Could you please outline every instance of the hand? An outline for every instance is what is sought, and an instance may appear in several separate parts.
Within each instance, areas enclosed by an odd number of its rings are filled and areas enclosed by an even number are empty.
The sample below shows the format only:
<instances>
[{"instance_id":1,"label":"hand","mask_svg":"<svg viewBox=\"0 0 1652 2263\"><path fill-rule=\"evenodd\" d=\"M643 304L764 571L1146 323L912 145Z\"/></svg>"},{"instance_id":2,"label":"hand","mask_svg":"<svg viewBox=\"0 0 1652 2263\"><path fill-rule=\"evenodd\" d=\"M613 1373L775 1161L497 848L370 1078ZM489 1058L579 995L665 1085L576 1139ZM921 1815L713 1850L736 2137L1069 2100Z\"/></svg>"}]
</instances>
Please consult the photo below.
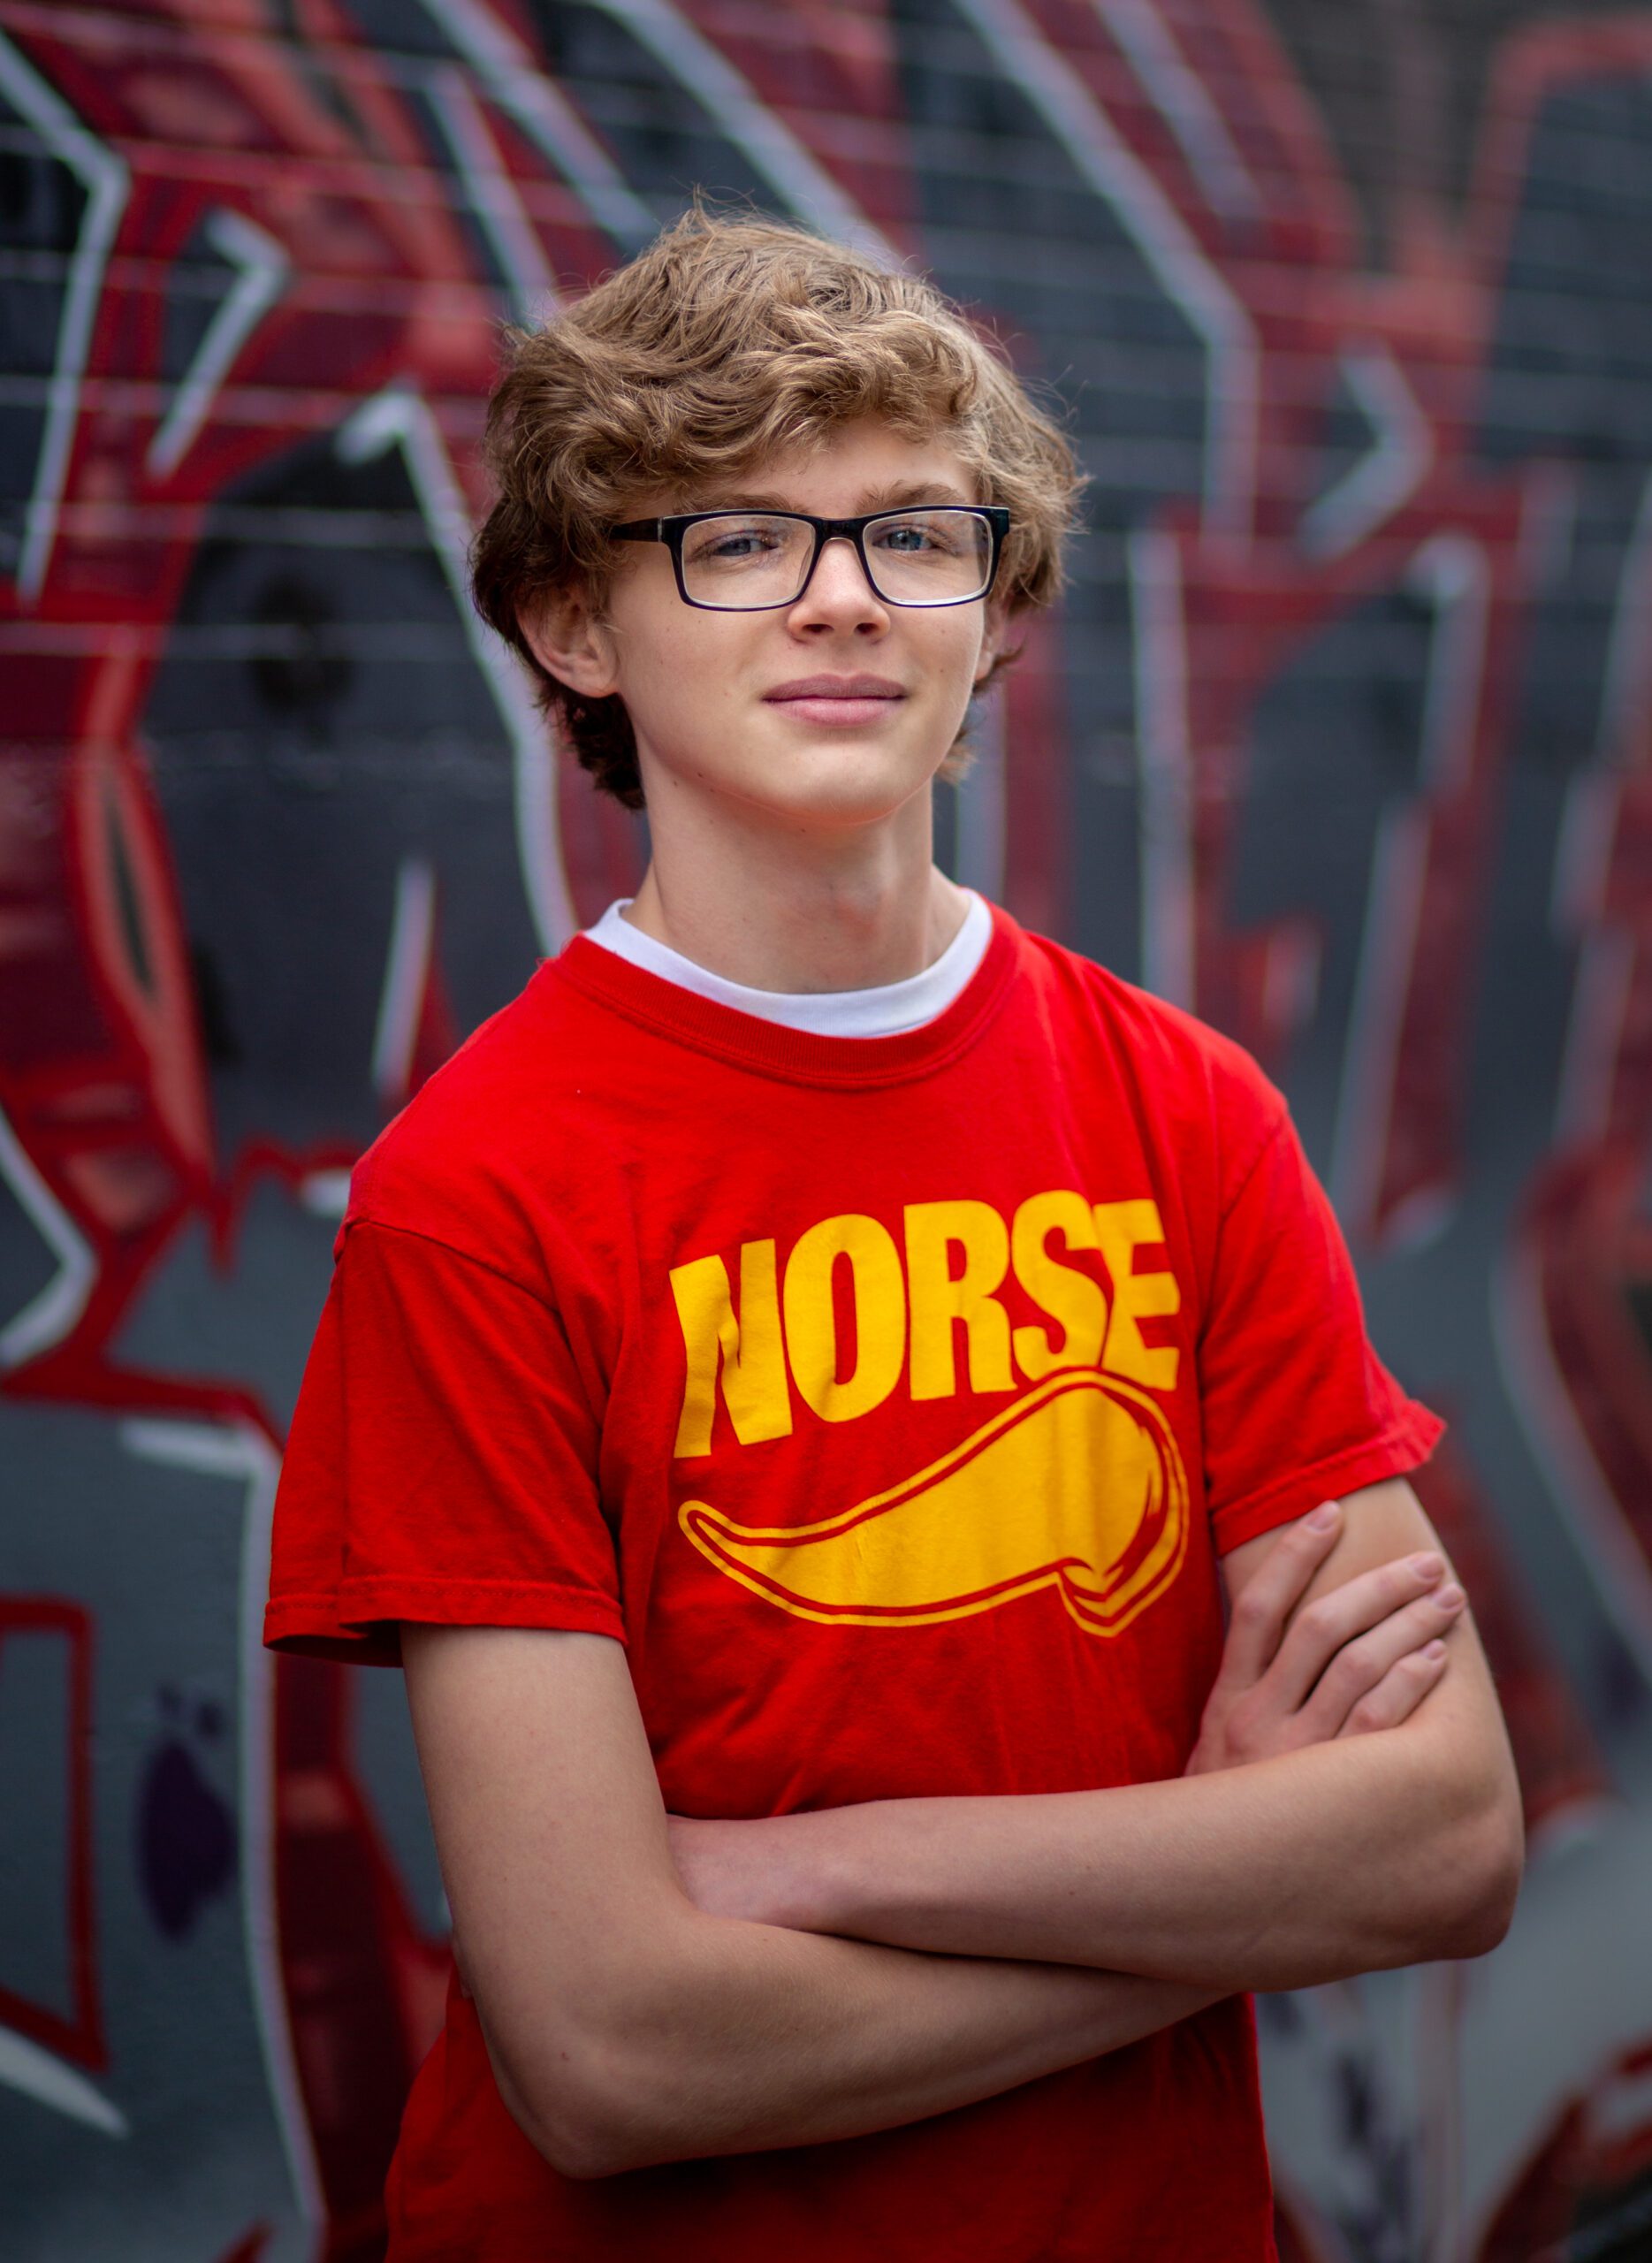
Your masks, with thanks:
<instances>
[{"instance_id":1,"label":"hand","mask_svg":"<svg viewBox=\"0 0 1652 2263\"><path fill-rule=\"evenodd\" d=\"M1237 1597L1222 1661L1185 1775L1212 1772L1341 1737L1398 1726L1444 1674L1448 1659L1443 1637L1460 1615L1465 1599L1461 1589L1445 1580L1445 1560L1433 1551L1396 1560L1354 1577L1297 1612L1295 1608L1341 1533L1341 1505L1330 1501L1285 1531Z\"/></svg>"}]
</instances>

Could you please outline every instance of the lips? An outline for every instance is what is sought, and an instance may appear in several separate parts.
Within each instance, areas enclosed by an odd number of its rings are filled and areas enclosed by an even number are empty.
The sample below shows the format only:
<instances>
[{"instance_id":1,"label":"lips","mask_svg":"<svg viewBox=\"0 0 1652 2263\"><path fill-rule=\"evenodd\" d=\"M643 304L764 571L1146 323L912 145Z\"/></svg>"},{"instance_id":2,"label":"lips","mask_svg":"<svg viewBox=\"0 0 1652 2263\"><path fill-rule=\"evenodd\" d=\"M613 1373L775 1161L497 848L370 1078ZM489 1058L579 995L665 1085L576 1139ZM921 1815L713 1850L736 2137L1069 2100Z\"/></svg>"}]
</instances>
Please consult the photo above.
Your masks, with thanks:
<instances>
[{"instance_id":1,"label":"lips","mask_svg":"<svg viewBox=\"0 0 1652 2263\"><path fill-rule=\"evenodd\" d=\"M765 695L765 702L800 720L818 723L863 723L879 719L906 697L904 688L895 682L864 674L849 676L816 675L783 683Z\"/></svg>"}]
</instances>

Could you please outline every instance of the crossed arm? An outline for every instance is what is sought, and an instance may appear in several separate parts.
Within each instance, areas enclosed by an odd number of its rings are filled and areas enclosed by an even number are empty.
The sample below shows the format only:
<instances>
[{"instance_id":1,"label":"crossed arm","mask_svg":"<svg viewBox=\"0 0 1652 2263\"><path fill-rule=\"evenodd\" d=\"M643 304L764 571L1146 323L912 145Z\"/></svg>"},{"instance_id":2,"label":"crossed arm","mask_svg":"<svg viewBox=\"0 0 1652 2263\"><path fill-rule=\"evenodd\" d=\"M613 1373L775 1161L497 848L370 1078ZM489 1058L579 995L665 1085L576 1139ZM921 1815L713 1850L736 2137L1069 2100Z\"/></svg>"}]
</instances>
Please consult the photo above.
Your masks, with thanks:
<instances>
[{"instance_id":1,"label":"crossed arm","mask_svg":"<svg viewBox=\"0 0 1652 2263\"><path fill-rule=\"evenodd\" d=\"M1519 1802L1495 1697L1467 1614L1439 1602L1450 1581L1410 1562L1438 1546L1409 1488L1395 1481L1350 1497L1340 1527L1292 1527L1226 1559L1234 1623L1188 1776L1172 1782L1047 1797L901 1802L752 1824L681 1824L666 1817L621 1652L601 1637L495 1629L406 1628L403 1645L415 1726L457 1933L503 2097L530 2138L564 2174L595 2176L652 2161L822 2141L932 2115L1123 2046L1246 1986L1283 1986L1492 1946L1506 1925L1519 1869Z\"/></svg>"}]
</instances>

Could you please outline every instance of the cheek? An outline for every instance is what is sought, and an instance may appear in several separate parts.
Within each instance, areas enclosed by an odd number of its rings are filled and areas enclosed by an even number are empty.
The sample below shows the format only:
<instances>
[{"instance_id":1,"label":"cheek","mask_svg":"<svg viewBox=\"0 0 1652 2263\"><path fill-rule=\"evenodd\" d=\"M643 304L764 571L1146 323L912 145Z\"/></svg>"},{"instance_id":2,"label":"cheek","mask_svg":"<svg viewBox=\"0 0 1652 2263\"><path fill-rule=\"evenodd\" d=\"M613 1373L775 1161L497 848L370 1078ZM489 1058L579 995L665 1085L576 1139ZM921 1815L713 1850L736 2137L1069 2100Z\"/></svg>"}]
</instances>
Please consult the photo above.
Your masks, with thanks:
<instances>
[{"instance_id":1,"label":"cheek","mask_svg":"<svg viewBox=\"0 0 1652 2263\"><path fill-rule=\"evenodd\" d=\"M620 663L625 689L636 696L646 697L674 686L689 691L719 674L715 642L705 636L701 617L674 598L668 607L663 601L650 606L643 617L627 620L622 625Z\"/></svg>"},{"instance_id":2,"label":"cheek","mask_svg":"<svg viewBox=\"0 0 1652 2263\"><path fill-rule=\"evenodd\" d=\"M984 628L978 617L966 613L961 607L956 616L937 613L931 624L926 659L938 690L943 687L948 696L969 689L983 663Z\"/></svg>"},{"instance_id":3,"label":"cheek","mask_svg":"<svg viewBox=\"0 0 1652 2263\"><path fill-rule=\"evenodd\" d=\"M751 673L750 629L679 605L675 613L651 621L646 635L631 639L622 669L620 690L632 711L655 735L677 736L700 720L713 720L736 700Z\"/></svg>"}]
</instances>

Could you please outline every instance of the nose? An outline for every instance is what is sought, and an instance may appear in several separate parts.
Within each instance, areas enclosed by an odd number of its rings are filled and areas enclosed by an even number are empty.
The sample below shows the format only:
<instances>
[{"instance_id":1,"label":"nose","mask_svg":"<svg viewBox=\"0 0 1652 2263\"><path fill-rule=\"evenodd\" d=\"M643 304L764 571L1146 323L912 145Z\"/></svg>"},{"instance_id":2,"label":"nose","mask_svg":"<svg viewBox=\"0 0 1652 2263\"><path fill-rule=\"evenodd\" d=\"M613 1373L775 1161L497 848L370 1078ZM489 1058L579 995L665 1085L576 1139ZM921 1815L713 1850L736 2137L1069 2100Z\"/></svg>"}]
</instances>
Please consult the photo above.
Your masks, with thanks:
<instances>
[{"instance_id":1,"label":"nose","mask_svg":"<svg viewBox=\"0 0 1652 2263\"><path fill-rule=\"evenodd\" d=\"M821 549L808 583L792 609L791 627L804 629L811 628L874 631L888 627L888 610L872 586L852 541L845 536L830 537Z\"/></svg>"}]
</instances>

